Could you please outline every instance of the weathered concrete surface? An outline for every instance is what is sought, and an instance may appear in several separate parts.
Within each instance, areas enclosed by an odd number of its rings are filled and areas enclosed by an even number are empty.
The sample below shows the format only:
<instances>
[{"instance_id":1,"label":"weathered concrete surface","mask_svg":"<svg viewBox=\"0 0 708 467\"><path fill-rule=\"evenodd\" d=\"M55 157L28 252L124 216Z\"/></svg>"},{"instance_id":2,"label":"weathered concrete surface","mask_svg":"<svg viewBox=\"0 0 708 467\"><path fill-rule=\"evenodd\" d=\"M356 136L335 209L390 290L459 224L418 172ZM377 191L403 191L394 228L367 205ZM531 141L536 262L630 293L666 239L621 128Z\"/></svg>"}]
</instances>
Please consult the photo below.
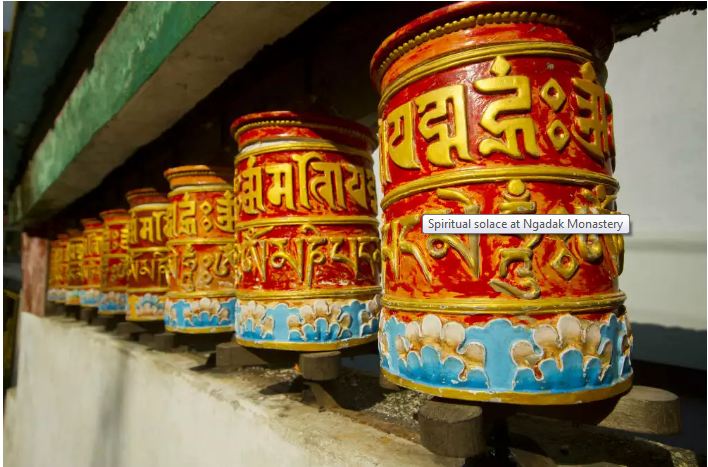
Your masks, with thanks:
<instances>
[{"instance_id":1,"label":"weathered concrete surface","mask_svg":"<svg viewBox=\"0 0 708 467\"><path fill-rule=\"evenodd\" d=\"M109 172L121 164L138 148L159 136L233 72L243 67L258 50L285 35L322 7L326 2L148 2L129 4L97 52L94 66L83 76L57 118L55 126L37 149L10 204L12 222L28 223L49 216L98 185Z\"/></svg>"},{"instance_id":2,"label":"weathered concrete surface","mask_svg":"<svg viewBox=\"0 0 708 467\"><path fill-rule=\"evenodd\" d=\"M40 318L23 312L20 324L21 344L17 390L6 398L4 425L4 459L6 464L15 467L151 466L282 465L295 466L326 465L380 465L405 466L440 465L442 461L419 445L360 423L338 413L323 412L295 401L283 394L269 394L267 379L235 374L214 374L189 370L204 362L193 354L156 352L65 318Z\"/></svg>"}]
</instances>

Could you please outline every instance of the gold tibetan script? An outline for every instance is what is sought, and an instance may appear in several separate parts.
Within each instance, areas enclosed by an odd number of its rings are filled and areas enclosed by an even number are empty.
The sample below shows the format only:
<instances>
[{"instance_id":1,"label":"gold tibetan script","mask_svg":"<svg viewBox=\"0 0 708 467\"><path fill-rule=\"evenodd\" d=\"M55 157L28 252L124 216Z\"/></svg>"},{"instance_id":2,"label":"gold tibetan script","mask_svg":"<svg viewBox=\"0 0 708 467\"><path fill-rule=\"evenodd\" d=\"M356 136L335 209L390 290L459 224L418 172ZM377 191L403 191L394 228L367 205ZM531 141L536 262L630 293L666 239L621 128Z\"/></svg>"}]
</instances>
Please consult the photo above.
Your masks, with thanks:
<instances>
[{"instance_id":1,"label":"gold tibetan script","mask_svg":"<svg viewBox=\"0 0 708 467\"><path fill-rule=\"evenodd\" d=\"M389 159L398 166L407 169L417 169L421 167L420 162L416 156L414 142L413 117L413 101L409 101L399 106L390 112L382 123L381 127L383 142L381 146L383 154L383 160L387 162L382 165L382 181L387 182L391 182L388 166Z\"/></svg>"},{"instance_id":2,"label":"gold tibetan script","mask_svg":"<svg viewBox=\"0 0 708 467\"><path fill-rule=\"evenodd\" d=\"M391 182L388 164L389 159L399 167L407 169L420 169L421 165L416 153L415 128L426 143L426 158L433 166L454 167L453 155L462 160L470 161L474 159L469 155L465 99L465 89L463 85L452 85L431 90L399 106L390 112L382 123L382 151L386 164L382 164L382 181ZM417 127L413 124L416 112L419 117Z\"/></svg>"},{"instance_id":3,"label":"gold tibetan script","mask_svg":"<svg viewBox=\"0 0 708 467\"><path fill-rule=\"evenodd\" d=\"M379 270L378 264L381 259L378 236L361 236L351 237L323 235L313 225L305 224L298 231L299 235L295 237L279 238L258 238L272 228L257 231L253 229L241 232L242 237L236 248L240 253L240 272L257 274L261 279L266 280L268 276L268 267L277 270L288 268L294 272L299 283L308 288L313 286L315 274L315 266L324 264L328 261L339 263L350 269L355 277L360 277L360 262L362 261L369 265L373 278L377 277Z\"/></svg>"},{"instance_id":4,"label":"gold tibetan script","mask_svg":"<svg viewBox=\"0 0 708 467\"><path fill-rule=\"evenodd\" d=\"M579 111L575 119L575 124L571 131L576 141L598 161L603 163L605 156L610 156L611 152L609 137L608 108L609 96L605 95L605 90L599 82L591 62L587 62L580 67L581 78L573 78L572 82L576 92L575 96Z\"/></svg>"},{"instance_id":5,"label":"gold tibetan script","mask_svg":"<svg viewBox=\"0 0 708 467\"><path fill-rule=\"evenodd\" d=\"M523 239L519 247L503 248L498 251L500 259L498 277L490 280L489 284L495 291L524 299L534 299L540 296L541 289L534 275L532 262L533 250L541 241L543 235L534 234L530 235L518 235ZM500 214L530 214L536 212L536 203L531 200L531 194L522 181L517 179L509 182L503 194L504 201L499 206ZM517 287L508 280L513 277L516 283L522 287ZM512 272L511 267L513 263L521 263Z\"/></svg>"},{"instance_id":6,"label":"gold tibetan script","mask_svg":"<svg viewBox=\"0 0 708 467\"><path fill-rule=\"evenodd\" d=\"M162 220L166 214L165 211L152 211L149 216L138 216L136 220L137 232L137 240L162 243L164 239L164 233L162 227L163 222Z\"/></svg>"},{"instance_id":7,"label":"gold tibetan script","mask_svg":"<svg viewBox=\"0 0 708 467\"><path fill-rule=\"evenodd\" d=\"M268 201L272 204L278 206L284 206L290 210L296 210L295 205L293 185L293 166L287 163L278 163L276 164L271 164L265 167L266 173L272 177L271 185L266 194Z\"/></svg>"},{"instance_id":8,"label":"gold tibetan script","mask_svg":"<svg viewBox=\"0 0 708 467\"><path fill-rule=\"evenodd\" d=\"M181 201L172 204L175 206L174 221L174 226L176 234L192 235L196 235L196 204L188 192L186 193Z\"/></svg>"},{"instance_id":9,"label":"gold tibetan script","mask_svg":"<svg viewBox=\"0 0 708 467\"><path fill-rule=\"evenodd\" d=\"M479 145L480 154L487 156L497 151L516 159L524 158L518 145L517 132L521 132L526 153L534 157L539 157L540 153L535 134L535 125L531 116L520 116L500 119L501 116L511 113L530 112L531 108L531 94L530 81L528 77L519 75L508 75L512 67L503 56L498 56L492 63L490 70L494 77L477 80L472 84L479 93L493 95L504 93L514 92L515 96L497 98L486 107L480 120L480 126L498 138L483 138Z\"/></svg>"},{"instance_id":10,"label":"gold tibetan script","mask_svg":"<svg viewBox=\"0 0 708 467\"><path fill-rule=\"evenodd\" d=\"M418 264L428 283L432 283L432 275L423 257L422 249L415 243L406 239L406 234L415 227L420 225L421 219L421 214L411 214L406 216L401 217L383 225L382 230L382 242L381 255L384 262L390 266L396 280L400 279L400 264L402 255L406 254L412 256ZM390 233L390 242L389 239L389 231Z\"/></svg>"},{"instance_id":11,"label":"gold tibetan script","mask_svg":"<svg viewBox=\"0 0 708 467\"><path fill-rule=\"evenodd\" d=\"M311 178L309 182L309 189L314 198L321 202L326 203L332 210L341 210L345 208L343 176L340 163L335 162L312 162L311 167L317 172L321 172L321 174Z\"/></svg>"},{"instance_id":12,"label":"gold tibetan script","mask_svg":"<svg viewBox=\"0 0 708 467\"><path fill-rule=\"evenodd\" d=\"M301 208L311 211L315 202L320 203L337 212L347 208L347 194L360 207L376 212L376 192L374 175L371 169L342 161L332 162L325 161L322 154L311 151L291 156L290 163L284 162L253 167L253 158L248 159L248 168L240 171L237 177L238 208L241 212L254 215L266 211L265 203L293 210ZM264 171L270 180L269 185L264 178Z\"/></svg>"},{"instance_id":13,"label":"gold tibetan script","mask_svg":"<svg viewBox=\"0 0 708 467\"><path fill-rule=\"evenodd\" d=\"M426 157L434 165L445 167L451 167L455 165L451 157L454 151L461 160L471 161L472 159L468 152L464 87L460 84L436 89L423 94L415 99L420 117L418 128L420 133L429 144L426 149ZM452 128L450 124L450 112L452 119Z\"/></svg>"},{"instance_id":14,"label":"gold tibetan script","mask_svg":"<svg viewBox=\"0 0 708 467\"><path fill-rule=\"evenodd\" d=\"M129 260L129 274L132 279L136 281L142 277L148 277L151 282L163 284L163 280L168 269L168 255L164 252L156 252L150 255L140 257L141 253L133 253Z\"/></svg>"},{"instance_id":15,"label":"gold tibetan script","mask_svg":"<svg viewBox=\"0 0 708 467\"><path fill-rule=\"evenodd\" d=\"M472 278L479 279L480 236L472 234L464 235L434 234L427 237L426 244L426 249L431 257L438 259L444 258L451 247L458 254L463 261ZM439 198L445 200L456 201L462 205L464 214L479 214L479 205L467 194L461 190L451 189L438 189L436 193ZM449 214L452 210L446 209L438 212L430 211L430 214Z\"/></svg>"},{"instance_id":16,"label":"gold tibetan script","mask_svg":"<svg viewBox=\"0 0 708 467\"><path fill-rule=\"evenodd\" d=\"M221 231L234 233L235 229L234 202L234 197L232 191L225 191L223 197L216 198L216 225Z\"/></svg>"}]
</instances>

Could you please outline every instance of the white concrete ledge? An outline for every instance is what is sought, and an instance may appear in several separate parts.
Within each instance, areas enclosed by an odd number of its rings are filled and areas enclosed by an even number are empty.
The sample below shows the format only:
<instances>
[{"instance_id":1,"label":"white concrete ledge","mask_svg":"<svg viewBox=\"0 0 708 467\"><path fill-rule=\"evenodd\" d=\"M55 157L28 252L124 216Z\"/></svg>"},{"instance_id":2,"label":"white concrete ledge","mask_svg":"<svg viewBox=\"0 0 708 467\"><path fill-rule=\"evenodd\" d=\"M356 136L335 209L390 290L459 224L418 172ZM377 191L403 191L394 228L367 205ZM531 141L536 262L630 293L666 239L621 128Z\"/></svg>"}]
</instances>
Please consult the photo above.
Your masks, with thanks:
<instances>
[{"instance_id":1,"label":"white concrete ledge","mask_svg":"<svg viewBox=\"0 0 708 467\"><path fill-rule=\"evenodd\" d=\"M418 466L451 463L433 455L418 444L360 423L338 413L318 411L282 394L264 395L260 391L274 383L256 374L221 374L189 370L205 361L200 356L183 353L159 353L63 317L41 318L22 312L19 332L20 346L17 389L7 397L5 408L4 463L11 466L94 467L128 466L132 467L312 465L365 465Z\"/></svg>"}]
</instances>

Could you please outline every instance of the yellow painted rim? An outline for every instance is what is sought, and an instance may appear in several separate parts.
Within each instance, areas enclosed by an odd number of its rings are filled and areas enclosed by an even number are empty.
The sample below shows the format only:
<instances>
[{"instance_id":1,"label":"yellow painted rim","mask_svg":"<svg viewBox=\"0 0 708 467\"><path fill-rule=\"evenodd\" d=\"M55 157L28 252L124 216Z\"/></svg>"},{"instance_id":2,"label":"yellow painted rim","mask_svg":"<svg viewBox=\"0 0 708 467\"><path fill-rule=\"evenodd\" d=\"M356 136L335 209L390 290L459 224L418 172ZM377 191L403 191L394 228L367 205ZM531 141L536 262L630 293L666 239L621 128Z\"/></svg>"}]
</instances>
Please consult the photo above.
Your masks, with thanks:
<instances>
[{"instance_id":1,"label":"yellow painted rim","mask_svg":"<svg viewBox=\"0 0 708 467\"><path fill-rule=\"evenodd\" d=\"M346 128L338 126L293 119L284 119L280 120L268 120L253 122L239 127L232 135L236 141L246 131L256 128L271 126L282 126L299 127L309 129L322 129L331 131L354 137L369 145L373 145L375 143L372 138L360 132ZM248 147L250 143L243 147Z\"/></svg>"},{"instance_id":2,"label":"yellow painted rim","mask_svg":"<svg viewBox=\"0 0 708 467\"><path fill-rule=\"evenodd\" d=\"M472 29L480 25L526 23L536 23L563 26L575 25L562 16L554 14L540 13L532 11L499 11L494 13L482 13L462 18L436 27L418 35L396 47L381 62L375 71L376 85L380 88L380 81L391 64L404 55L424 43L442 36L466 29Z\"/></svg>"},{"instance_id":3,"label":"yellow painted rim","mask_svg":"<svg viewBox=\"0 0 708 467\"><path fill-rule=\"evenodd\" d=\"M171 299L178 299L201 298L205 297L210 298L236 298L234 290L220 290L206 291L184 292L169 292L166 294L166 298Z\"/></svg>"},{"instance_id":4,"label":"yellow painted rim","mask_svg":"<svg viewBox=\"0 0 708 467\"><path fill-rule=\"evenodd\" d=\"M146 318L140 318L129 315L126 315L126 321L135 322L164 322L164 318L162 317Z\"/></svg>"},{"instance_id":5,"label":"yellow painted rim","mask_svg":"<svg viewBox=\"0 0 708 467\"><path fill-rule=\"evenodd\" d=\"M468 184L489 183L496 183L513 179L591 186L600 184L611 188L615 191L619 189L619 184L616 179L607 175L582 169L549 166L545 165L536 165L534 166L504 167L462 167L432 174L400 185L388 191L381 201L381 208L385 209L395 202L415 194L434 189Z\"/></svg>"},{"instance_id":6,"label":"yellow painted rim","mask_svg":"<svg viewBox=\"0 0 708 467\"><path fill-rule=\"evenodd\" d=\"M155 211L166 210L169 208L170 204L169 202L156 202L154 203L146 203L134 206L135 207L130 208L129 212Z\"/></svg>"},{"instance_id":7,"label":"yellow painted rim","mask_svg":"<svg viewBox=\"0 0 708 467\"><path fill-rule=\"evenodd\" d=\"M179 328L165 325L165 329L170 332L185 334L204 334L227 333L225 332L233 333L234 329L233 325L231 326L212 327L204 328Z\"/></svg>"},{"instance_id":8,"label":"yellow painted rim","mask_svg":"<svg viewBox=\"0 0 708 467\"><path fill-rule=\"evenodd\" d=\"M320 298L346 298L356 299L365 296L373 296L381 293L381 288L376 285L371 287L345 287L338 289L312 289L298 290L268 291L236 290L236 298L240 300L282 300L295 299L300 300Z\"/></svg>"},{"instance_id":9,"label":"yellow painted rim","mask_svg":"<svg viewBox=\"0 0 708 467\"><path fill-rule=\"evenodd\" d=\"M251 157L255 157L264 154L287 151L323 151L336 152L348 155L361 157L369 161L373 161L371 154L367 151L349 146L323 141L292 141L278 144L269 144L262 147L251 149L247 147L238 154L235 158L235 163L238 163Z\"/></svg>"},{"instance_id":10,"label":"yellow painted rim","mask_svg":"<svg viewBox=\"0 0 708 467\"><path fill-rule=\"evenodd\" d=\"M257 219L246 221L237 221L236 232L251 228L265 226L294 225L310 224L319 225L351 225L364 224L373 226L378 228L378 222L377 217L373 216L301 216L274 218Z\"/></svg>"},{"instance_id":11,"label":"yellow painted rim","mask_svg":"<svg viewBox=\"0 0 708 467\"><path fill-rule=\"evenodd\" d=\"M562 58L573 60L579 63L592 62L596 69L600 70L601 74L605 74L604 64L599 63L592 54L580 47L561 43L551 42L515 41L506 43L483 46L478 46L461 50L431 59L403 73L387 86L383 91L378 108L380 113L392 96L406 86L424 77L452 68L491 60L498 56L510 57L531 56Z\"/></svg>"},{"instance_id":12,"label":"yellow painted rim","mask_svg":"<svg viewBox=\"0 0 708 467\"><path fill-rule=\"evenodd\" d=\"M599 294L582 297L542 298L531 300L492 299L482 298L450 298L446 299L424 298L401 298L384 295L382 299L382 305L395 311L433 312L441 314L505 314L558 313L579 313L613 309L620 306L626 299L626 295L622 291L608 294Z\"/></svg>"},{"instance_id":13,"label":"yellow painted rim","mask_svg":"<svg viewBox=\"0 0 708 467\"><path fill-rule=\"evenodd\" d=\"M170 198L177 195L181 194L190 193L213 192L217 193L225 191L233 191L232 185L224 183L224 184L193 185L192 185L175 188L166 194Z\"/></svg>"},{"instance_id":14,"label":"yellow painted rim","mask_svg":"<svg viewBox=\"0 0 708 467\"><path fill-rule=\"evenodd\" d=\"M221 238L217 237L213 238L194 238L172 239L167 241L166 246L181 245L217 245L230 244L234 243L233 235L229 235L228 238Z\"/></svg>"},{"instance_id":15,"label":"yellow painted rim","mask_svg":"<svg viewBox=\"0 0 708 467\"><path fill-rule=\"evenodd\" d=\"M128 246L128 255L135 253L157 252L162 253L169 253L169 249L165 246L155 247L132 247Z\"/></svg>"},{"instance_id":16,"label":"yellow painted rim","mask_svg":"<svg viewBox=\"0 0 708 467\"><path fill-rule=\"evenodd\" d=\"M278 350L301 351L322 351L335 350L352 347L368 343L376 340L377 336L374 334L369 336L358 338L347 339L334 342L322 343L300 343L272 341L252 341L243 339L239 337L235 337L235 341L240 345L247 347Z\"/></svg>"},{"instance_id":17,"label":"yellow painted rim","mask_svg":"<svg viewBox=\"0 0 708 467\"><path fill-rule=\"evenodd\" d=\"M566 393L556 393L490 392L445 388L441 388L414 382L395 375L382 368L381 372L386 379L399 386L439 397L471 401L519 404L524 405L565 405L592 402L610 398L631 389L633 375L613 386Z\"/></svg>"},{"instance_id":18,"label":"yellow painted rim","mask_svg":"<svg viewBox=\"0 0 708 467\"><path fill-rule=\"evenodd\" d=\"M130 295L134 295L140 297L148 293L155 295L163 295L167 293L169 289L166 287L152 288L154 287L148 287L144 288L127 288L126 293Z\"/></svg>"}]
</instances>

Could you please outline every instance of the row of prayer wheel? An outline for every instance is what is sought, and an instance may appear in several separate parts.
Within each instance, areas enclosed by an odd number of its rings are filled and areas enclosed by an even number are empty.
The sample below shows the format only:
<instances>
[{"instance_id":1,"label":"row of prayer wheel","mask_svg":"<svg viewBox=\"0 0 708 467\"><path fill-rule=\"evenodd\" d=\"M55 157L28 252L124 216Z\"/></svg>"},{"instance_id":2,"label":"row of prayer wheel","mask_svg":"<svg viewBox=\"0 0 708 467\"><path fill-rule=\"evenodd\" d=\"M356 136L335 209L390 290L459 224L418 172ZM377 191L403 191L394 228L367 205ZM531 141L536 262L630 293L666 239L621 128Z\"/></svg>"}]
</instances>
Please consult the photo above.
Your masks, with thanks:
<instances>
[{"instance_id":1,"label":"row of prayer wheel","mask_svg":"<svg viewBox=\"0 0 708 467\"><path fill-rule=\"evenodd\" d=\"M378 339L382 374L398 385L448 398L528 404L567 404L607 398L627 390L631 384L631 333L617 279L622 270L624 243L621 235L425 235L421 226L422 214L616 214L617 181L612 177L615 162L611 101L604 89L607 61L613 40L608 21L579 6L551 4L504 4L481 2L449 5L409 23L383 42L371 61L371 76L382 96L379 105L379 177L383 192L383 224L379 227L373 157L376 143L368 129L352 122L327 116L280 111L246 115L233 122L232 131L238 146L234 171L204 166L178 167L165 172L171 190L166 197L148 188L127 193L130 210L105 211L102 220L83 219L84 232L69 231L52 242L50 300L98 307L100 314L126 313L129 320L163 320L167 329L180 333L231 332L243 346L306 351L340 349Z\"/></svg>"}]
</instances>

